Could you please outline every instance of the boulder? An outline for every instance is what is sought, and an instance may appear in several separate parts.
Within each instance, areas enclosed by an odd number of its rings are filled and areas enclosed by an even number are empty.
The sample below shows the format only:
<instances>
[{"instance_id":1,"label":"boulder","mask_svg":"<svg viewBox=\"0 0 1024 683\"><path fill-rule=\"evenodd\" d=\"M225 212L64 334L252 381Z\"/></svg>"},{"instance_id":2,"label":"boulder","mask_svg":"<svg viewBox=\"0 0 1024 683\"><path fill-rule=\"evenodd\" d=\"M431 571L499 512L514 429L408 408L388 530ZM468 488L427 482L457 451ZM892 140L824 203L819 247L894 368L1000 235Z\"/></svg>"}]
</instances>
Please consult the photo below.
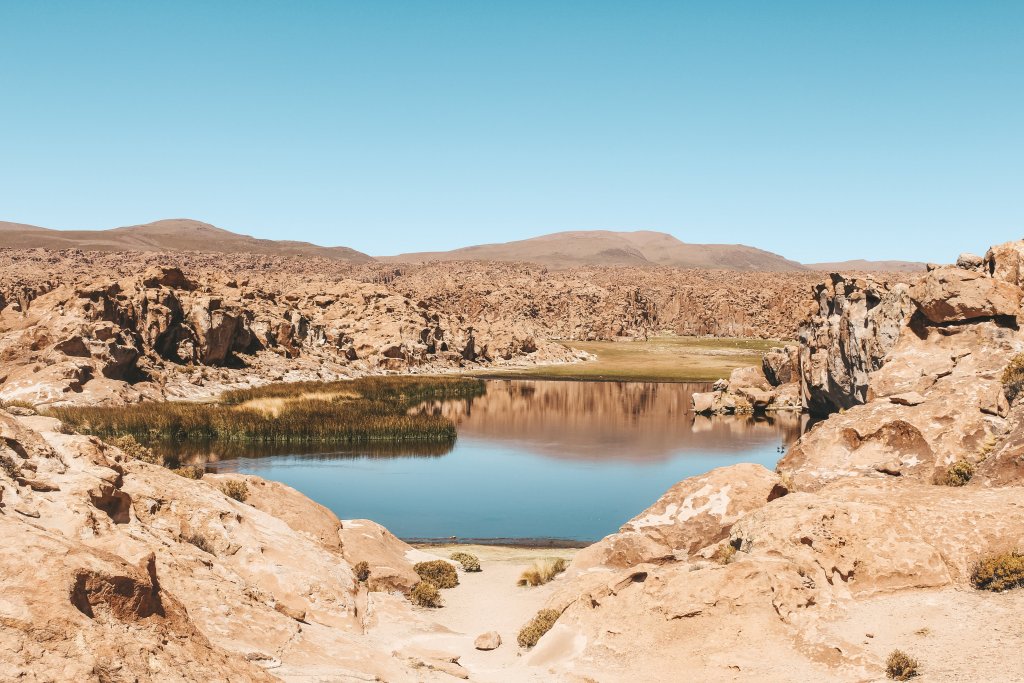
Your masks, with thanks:
<instances>
[{"instance_id":1,"label":"boulder","mask_svg":"<svg viewBox=\"0 0 1024 683\"><path fill-rule=\"evenodd\" d=\"M475 640L474 645L475 649L485 651L495 650L501 645L502 641L500 635L497 631L490 631L479 635Z\"/></svg>"},{"instance_id":2,"label":"boulder","mask_svg":"<svg viewBox=\"0 0 1024 683\"><path fill-rule=\"evenodd\" d=\"M974 254L965 252L959 255L956 262L956 267L967 270L978 270L982 268L984 261L982 257Z\"/></svg>"},{"instance_id":3,"label":"boulder","mask_svg":"<svg viewBox=\"0 0 1024 683\"><path fill-rule=\"evenodd\" d=\"M732 524L745 514L764 505L780 491L781 481L778 475L759 465L751 464L738 464L716 469L703 475L683 480L672 487L648 509L622 526L619 531L580 551L573 560L570 569L575 574L596 566L623 567L687 556L726 537Z\"/></svg>"},{"instance_id":4,"label":"boulder","mask_svg":"<svg viewBox=\"0 0 1024 683\"><path fill-rule=\"evenodd\" d=\"M777 386L797 380L797 371L799 360L799 347L795 345L773 348L764 354L762 361L762 371L769 384Z\"/></svg>"},{"instance_id":5,"label":"boulder","mask_svg":"<svg viewBox=\"0 0 1024 683\"><path fill-rule=\"evenodd\" d=\"M987 273L964 270L952 267L943 267L930 272L911 290L910 295L924 317L930 322L936 324L964 322L989 318L1012 319L1015 325L1022 294L1019 286L991 277Z\"/></svg>"}]
</instances>

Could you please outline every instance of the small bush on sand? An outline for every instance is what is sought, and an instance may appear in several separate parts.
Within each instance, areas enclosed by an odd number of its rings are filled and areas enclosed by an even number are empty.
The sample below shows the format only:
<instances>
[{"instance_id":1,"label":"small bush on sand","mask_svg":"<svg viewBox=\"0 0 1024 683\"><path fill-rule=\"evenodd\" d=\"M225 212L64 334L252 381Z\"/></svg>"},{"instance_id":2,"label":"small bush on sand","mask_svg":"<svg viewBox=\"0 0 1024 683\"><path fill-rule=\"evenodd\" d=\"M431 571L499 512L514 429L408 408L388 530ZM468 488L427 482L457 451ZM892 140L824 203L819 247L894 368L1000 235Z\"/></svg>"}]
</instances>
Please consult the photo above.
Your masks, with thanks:
<instances>
[{"instance_id":1,"label":"small bush on sand","mask_svg":"<svg viewBox=\"0 0 1024 683\"><path fill-rule=\"evenodd\" d=\"M1004 370L1001 380L1005 395L1011 405L1024 388L1024 354L1017 354L1010 362Z\"/></svg>"},{"instance_id":2,"label":"small bush on sand","mask_svg":"<svg viewBox=\"0 0 1024 683\"><path fill-rule=\"evenodd\" d=\"M469 572L480 572L481 568L479 560L475 555L468 553L459 551L451 554L450 559L459 562L462 566L464 571Z\"/></svg>"},{"instance_id":3,"label":"small bush on sand","mask_svg":"<svg viewBox=\"0 0 1024 683\"><path fill-rule=\"evenodd\" d=\"M965 459L960 459L949 466L946 470L939 478L939 483L947 486L960 487L966 485L974 475L975 468L971 462Z\"/></svg>"},{"instance_id":4,"label":"small bush on sand","mask_svg":"<svg viewBox=\"0 0 1024 683\"><path fill-rule=\"evenodd\" d=\"M974 567L970 578L973 586L978 589L999 592L1017 587L1024 586L1024 554L1014 551L981 559Z\"/></svg>"},{"instance_id":5,"label":"small bush on sand","mask_svg":"<svg viewBox=\"0 0 1024 683\"><path fill-rule=\"evenodd\" d=\"M712 555L711 559L719 564L724 565L730 564L735 558L737 548L730 543L726 543L719 546Z\"/></svg>"},{"instance_id":6,"label":"small bush on sand","mask_svg":"<svg viewBox=\"0 0 1024 683\"><path fill-rule=\"evenodd\" d=\"M897 649L892 651L889 655L886 662L886 673L887 677L894 680L905 681L913 677L918 675L919 662L902 651Z\"/></svg>"},{"instance_id":7,"label":"small bush on sand","mask_svg":"<svg viewBox=\"0 0 1024 683\"><path fill-rule=\"evenodd\" d=\"M172 470L174 473L186 478L198 480L202 478L205 473L204 468L199 466L183 466Z\"/></svg>"},{"instance_id":8,"label":"small bush on sand","mask_svg":"<svg viewBox=\"0 0 1024 683\"><path fill-rule=\"evenodd\" d=\"M9 477L13 480L22 475L21 474L20 468L11 457L6 454L0 454L0 471L4 472Z\"/></svg>"},{"instance_id":9,"label":"small bush on sand","mask_svg":"<svg viewBox=\"0 0 1024 683\"><path fill-rule=\"evenodd\" d=\"M421 562L414 565L413 569L423 581L428 581L438 588L446 589L456 587L459 583L456 569L452 564L444 560L432 560L434 561Z\"/></svg>"},{"instance_id":10,"label":"small bush on sand","mask_svg":"<svg viewBox=\"0 0 1024 683\"><path fill-rule=\"evenodd\" d=\"M212 545L205 536L197 533L184 537L184 540L206 553L211 554L215 554Z\"/></svg>"},{"instance_id":11,"label":"small bush on sand","mask_svg":"<svg viewBox=\"0 0 1024 683\"><path fill-rule=\"evenodd\" d=\"M153 464L160 464L160 457L151 449L139 443L133 435L123 435L109 440L107 442L118 448L125 453L128 457Z\"/></svg>"},{"instance_id":12,"label":"small bush on sand","mask_svg":"<svg viewBox=\"0 0 1024 683\"><path fill-rule=\"evenodd\" d=\"M528 648L535 646L542 636L550 630L556 622L560 615L558 611L551 609L541 609L520 631L517 638L518 642L521 647Z\"/></svg>"},{"instance_id":13,"label":"small bush on sand","mask_svg":"<svg viewBox=\"0 0 1024 683\"><path fill-rule=\"evenodd\" d=\"M241 480L228 480L220 485L220 490L227 496L239 502L245 502L248 496L249 491L246 483Z\"/></svg>"},{"instance_id":14,"label":"small bush on sand","mask_svg":"<svg viewBox=\"0 0 1024 683\"><path fill-rule=\"evenodd\" d=\"M559 574L565 571L568 566L568 562L563 558L552 559L541 563L535 563L533 567L523 571L517 583L520 586L538 586L546 584Z\"/></svg>"},{"instance_id":15,"label":"small bush on sand","mask_svg":"<svg viewBox=\"0 0 1024 683\"><path fill-rule=\"evenodd\" d=\"M437 608L441 607L443 603L438 589L434 584L429 581L423 580L415 585L410 595L411 600L417 605L424 607Z\"/></svg>"},{"instance_id":16,"label":"small bush on sand","mask_svg":"<svg viewBox=\"0 0 1024 683\"><path fill-rule=\"evenodd\" d=\"M371 572L367 561L361 561L357 563L353 569L357 580L361 582L366 582L369 578Z\"/></svg>"}]
</instances>

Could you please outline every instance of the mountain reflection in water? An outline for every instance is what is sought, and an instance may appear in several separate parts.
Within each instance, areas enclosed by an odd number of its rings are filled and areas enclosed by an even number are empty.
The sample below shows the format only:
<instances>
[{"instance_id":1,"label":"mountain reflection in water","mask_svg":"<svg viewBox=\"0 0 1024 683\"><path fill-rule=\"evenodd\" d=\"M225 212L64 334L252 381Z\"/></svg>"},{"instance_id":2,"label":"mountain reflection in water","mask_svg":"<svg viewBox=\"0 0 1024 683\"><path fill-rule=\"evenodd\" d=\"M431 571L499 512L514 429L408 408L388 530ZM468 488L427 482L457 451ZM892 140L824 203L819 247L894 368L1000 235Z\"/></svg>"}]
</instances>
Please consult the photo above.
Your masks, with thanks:
<instances>
[{"instance_id":1,"label":"mountain reflection in water","mask_svg":"<svg viewBox=\"0 0 1024 683\"><path fill-rule=\"evenodd\" d=\"M476 398L423 404L414 410L446 415L458 425L458 440L452 445L383 444L361 445L346 449L267 445L200 446L176 451L183 460L207 461L209 469L250 473L289 484L335 512L341 519L370 518L404 538L529 539L597 540L646 508L676 481L726 465L750 461L773 468L781 447L798 438L805 421L799 415L707 417L692 413L691 393L710 389L709 383L672 384L604 382L489 380L486 394Z\"/></svg>"}]
</instances>

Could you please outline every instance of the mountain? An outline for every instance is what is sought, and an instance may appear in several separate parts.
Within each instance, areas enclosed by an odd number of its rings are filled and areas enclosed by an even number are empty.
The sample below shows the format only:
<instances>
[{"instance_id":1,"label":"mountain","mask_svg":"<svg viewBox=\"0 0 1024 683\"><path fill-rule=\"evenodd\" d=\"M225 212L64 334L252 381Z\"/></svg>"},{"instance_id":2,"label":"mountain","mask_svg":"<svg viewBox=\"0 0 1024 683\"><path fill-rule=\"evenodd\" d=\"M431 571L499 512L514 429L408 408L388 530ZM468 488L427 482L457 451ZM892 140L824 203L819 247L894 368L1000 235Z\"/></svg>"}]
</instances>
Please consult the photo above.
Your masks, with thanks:
<instances>
[{"instance_id":1,"label":"mountain","mask_svg":"<svg viewBox=\"0 0 1024 683\"><path fill-rule=\"evenodd\" d=\"M887 260L875 261L858 259L839 262L831 262L804 264L808 269L814 270L835 272L850 271L881 272L926 272L926 264L922 262Z\"/></svg>"},{"instance_id":2,"label":"mountain","mask_svg":"<svg viewBox=\"0 0 1024 683\"><path fill-rule=\"evenodd\" d=\"M379 258L384 261L414 263L429 261L469 261L476 260L533 262L558 269L584 265L616 266L621 265L654 265L684 268L711 268L750 271L785 271L804 270L805 266L773 253L743 245L685 243L668 234L651 231L622 232L595 230L562 232L511 242L473 246L442 252L409 253Z\"/></svg>"},{"instance_id":3,"label":"mountain","mask_svg":"<svg viewBox=\"0 0 1024 683\"><path fill-rule=\"evenodd\" d=\"M35 226L0 221L0 247L23 248L76 249L103 251L191 251L229 253L249 253L273 255L314 256L345 262L358 263L372 261L371 257L361 252L345 247L324 247L305 242L260 239L227 231L203 222L187 219L168 219L146 224L103 230L54 230Z\"/></svg>"}]
</instances>

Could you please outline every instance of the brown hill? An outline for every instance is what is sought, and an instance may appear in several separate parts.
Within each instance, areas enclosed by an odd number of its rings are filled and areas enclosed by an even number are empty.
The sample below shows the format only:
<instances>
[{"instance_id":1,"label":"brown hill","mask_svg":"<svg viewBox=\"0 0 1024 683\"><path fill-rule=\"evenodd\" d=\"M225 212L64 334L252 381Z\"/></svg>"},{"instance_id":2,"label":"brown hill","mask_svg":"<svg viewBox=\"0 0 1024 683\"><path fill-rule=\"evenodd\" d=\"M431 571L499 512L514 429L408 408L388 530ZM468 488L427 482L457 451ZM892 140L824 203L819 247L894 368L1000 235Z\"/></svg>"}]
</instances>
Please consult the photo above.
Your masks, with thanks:
<instances>
[{"instance_id":1,"label":"brown hill","mask_svg":"<svg viewBox=\"0 0 1024 683\"><path fill-rule=\"evenodd\" d=\"M260 239L227 231L203 222L187 219L168 219L145 224L105 230L54 230L35 226L0 221L0 246L15 248L79 249L97 251L190 251L224 253L247 253L286 256L315 256L343 262L359 263L373 261L368 255L346 247L324 247L305 242Z\"/></svg>"},{"instance_id":2,"label":"brown hill","mask_svg":"<svg viewBox=\"0 0 1024 683\"><path fill-rule=\"evenodd\" d=\"M808 269L833 272L852 271L879 272L926 272L926 264L921 262L890 260L873 261L871 260L858 259L838 262L828 262L804 264Z\"/></svg>"},{"instance_id":3,"label":"brown hill","mask_svg":"<svg viewBox=\"0 0 1024 683\"><path fill-rule=\"evenodd\" d=\"M669 234L651 231L622 232L596 230L561 232L513 242L472 246L445 252L410 253L378 258L383 261L416 263L430 261L500 261L533 262L557 269L586 265L623 266L651 265L684 268L704 268L752 271L788 271L805 270L804 266L773 253L743 245L685 243Z\"/></svg>"}]
</instances>

